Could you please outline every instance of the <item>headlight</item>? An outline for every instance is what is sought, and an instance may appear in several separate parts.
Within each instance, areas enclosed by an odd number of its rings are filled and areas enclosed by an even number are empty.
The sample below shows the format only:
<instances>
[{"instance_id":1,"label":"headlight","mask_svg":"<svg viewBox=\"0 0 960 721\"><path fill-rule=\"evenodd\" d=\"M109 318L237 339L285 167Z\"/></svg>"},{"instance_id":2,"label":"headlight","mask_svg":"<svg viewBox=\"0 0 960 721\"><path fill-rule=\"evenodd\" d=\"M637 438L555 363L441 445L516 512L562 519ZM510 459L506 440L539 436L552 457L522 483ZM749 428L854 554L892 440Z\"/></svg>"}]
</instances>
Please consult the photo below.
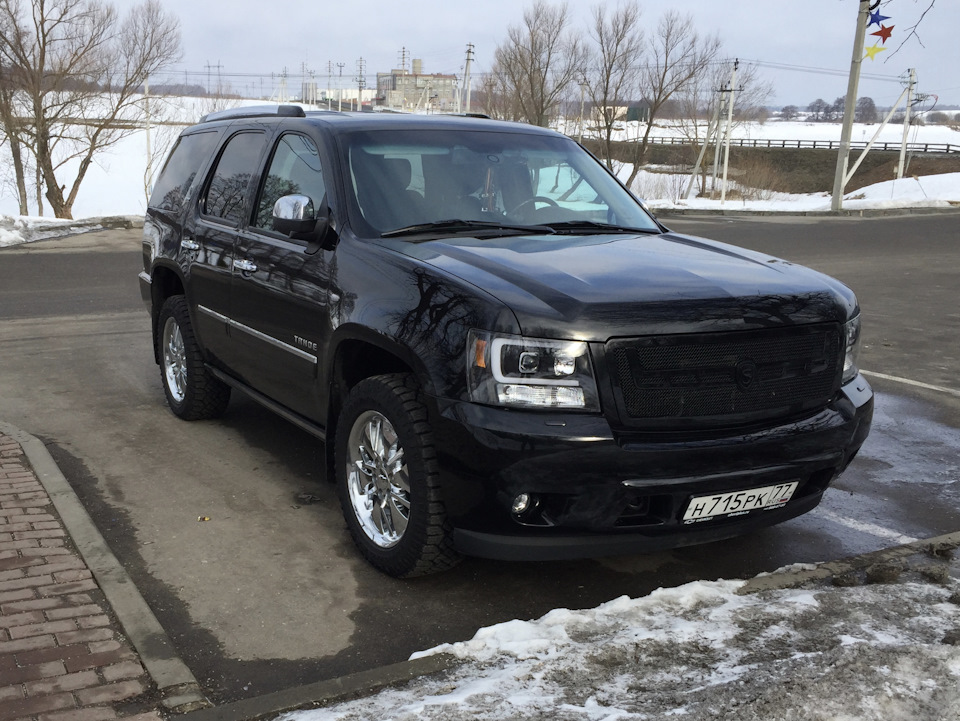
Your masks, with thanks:
<instances>
[{"instance_id":1,"label":"headlight","mask_svg":"<svg viewBox=\"0 0 960 721\"><path fill-rule=\"evenodd\" d=\"M558 341L488 333L472 330L468 336L467 359L468 386L471 400L486 404L525 407L577 409L599 411L599 403L587 343L580 341Z\"/></svg>"},{"instance_id":2,"label":"headlight","mask_svg":"<svg viewBox=\"0 0 960 721\"><path fill-rule=\"evenodd\" d=\"M842 382L846 383L854 379L859 371L860 335L861 328L860 315L848 321L844 324L845 337L845 350Z\"/></svg>"}]
</instances>

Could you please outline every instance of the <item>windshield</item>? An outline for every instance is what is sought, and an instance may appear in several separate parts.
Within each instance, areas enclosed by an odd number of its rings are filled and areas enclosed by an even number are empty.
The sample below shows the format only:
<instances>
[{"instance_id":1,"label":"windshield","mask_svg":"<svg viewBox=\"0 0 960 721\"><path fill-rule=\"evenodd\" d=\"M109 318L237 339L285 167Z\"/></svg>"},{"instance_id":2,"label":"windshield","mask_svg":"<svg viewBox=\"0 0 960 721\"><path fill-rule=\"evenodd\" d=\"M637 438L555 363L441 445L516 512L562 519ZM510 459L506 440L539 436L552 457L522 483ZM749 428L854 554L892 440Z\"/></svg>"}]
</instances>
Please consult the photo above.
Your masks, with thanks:
<instances>
[{"instance_id":1,"label":"windshield","mask_svg":"<svg viewBox=\"0 0 960 721\"><path fill-rule=\"evenodd\" d=\"M406 228L455 220L515 226L543 226L550 223L599 224L656 231L658 227L637 201L577 144L567 138L498 131L424 130L380 130L347 134L345 141L351 181L349 191L353 227L362 235L375 236Z\"/></svg>"}]
</instances>

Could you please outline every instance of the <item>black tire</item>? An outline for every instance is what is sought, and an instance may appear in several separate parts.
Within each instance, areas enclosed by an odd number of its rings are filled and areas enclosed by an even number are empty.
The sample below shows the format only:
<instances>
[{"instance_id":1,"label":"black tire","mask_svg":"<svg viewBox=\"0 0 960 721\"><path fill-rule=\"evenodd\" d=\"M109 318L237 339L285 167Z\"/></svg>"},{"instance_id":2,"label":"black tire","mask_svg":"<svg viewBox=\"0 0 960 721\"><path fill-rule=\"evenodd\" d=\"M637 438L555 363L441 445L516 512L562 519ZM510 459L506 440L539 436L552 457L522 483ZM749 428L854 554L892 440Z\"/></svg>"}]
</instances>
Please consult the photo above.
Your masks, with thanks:
<instances>
[{"instance_id":1,"label":"black tire","mask_svg":"<svg viewBox=\"0 0 960 721\"><path fill-rule=\"evenodd\" d=\"M176 295L167 299L161 308L157 326L157 340L162 384L168 404L173 413L184 420L198 420L218 417L224 413L230 398L230 387L213 376L205 367L200 349L193 331L186 300L182 295Z\"/></svg>"},{"instance_id":2,"label":"black tire","mask_svg":"<svg viewBox=\"0 0 960 721\"><path fill-rule=\"evenodd\" d=\"M380 571L395 577L412 577L443 571L456 565L461 560L452 545L452 532L440 495L440 482L435 450L425 408L419 397L420 388L412 374L397 374L372 377L357 384L350 392L340 414L335 441L335 464L337 488L344 517L353 540L367 560Z\"/></svg>"}]
</instances>

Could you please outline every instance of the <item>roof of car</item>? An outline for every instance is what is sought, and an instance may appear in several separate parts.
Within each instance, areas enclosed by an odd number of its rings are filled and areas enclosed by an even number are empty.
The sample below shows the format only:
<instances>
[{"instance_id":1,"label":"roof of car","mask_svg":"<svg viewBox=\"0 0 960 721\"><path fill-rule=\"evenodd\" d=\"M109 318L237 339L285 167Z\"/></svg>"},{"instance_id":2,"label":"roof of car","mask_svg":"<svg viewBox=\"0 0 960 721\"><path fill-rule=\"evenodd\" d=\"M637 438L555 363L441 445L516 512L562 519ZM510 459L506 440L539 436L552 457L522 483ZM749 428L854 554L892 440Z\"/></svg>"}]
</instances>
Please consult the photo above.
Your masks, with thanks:
<instances>
[{"instance_id":1,"label":"roof of car","mask_svg":"<svg viewBox=\"0 0 960 721\"><path fill-rule=\"evenodd\" d=\"M212 113L203 117L197 127L213 123L230 123L242 120L254 120L258 122L281 121L300 119L307 123L324 125L341 130L418 129L449 129L494 130L556 135L555 131L523 123L495 120L479 114L418 114L389 112L311 111L305 111L298 105L271 105L242 107Z\"/></svg>"}]
</instances>

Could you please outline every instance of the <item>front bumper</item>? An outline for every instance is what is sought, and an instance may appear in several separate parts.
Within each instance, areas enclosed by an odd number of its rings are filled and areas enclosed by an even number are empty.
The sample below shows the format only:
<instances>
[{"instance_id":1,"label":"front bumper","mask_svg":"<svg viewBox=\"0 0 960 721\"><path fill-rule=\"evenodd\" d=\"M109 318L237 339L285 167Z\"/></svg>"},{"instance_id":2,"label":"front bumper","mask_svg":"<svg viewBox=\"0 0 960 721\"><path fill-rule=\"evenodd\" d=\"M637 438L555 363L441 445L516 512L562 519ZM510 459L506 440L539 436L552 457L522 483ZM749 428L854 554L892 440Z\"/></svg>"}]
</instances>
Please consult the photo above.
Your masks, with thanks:
<instances>
[{"instance_id":1,"label":"front bumper","mask_svg":"<svg viewBox=\"0 0 960 721\"><path fill-rule=\"evenodd\" d=\"M873 411L873 393L863 376L858 376L824 409L806 418L743 432L700 434L614 432L602 416L509 410L459 402L438 402L431 412L443 482L445 504L458 550L467 555L509 560L556 560L659 550L732 537L793 518L816 507L829 484L853 459L869 432ZM757 488L786 481L799 482L791 501L780 507L686 525L681 519L691 496ZM510 510L514 499L523 492L535 499L532 508L519 516Z\"/></svg>"}]
</instances>

